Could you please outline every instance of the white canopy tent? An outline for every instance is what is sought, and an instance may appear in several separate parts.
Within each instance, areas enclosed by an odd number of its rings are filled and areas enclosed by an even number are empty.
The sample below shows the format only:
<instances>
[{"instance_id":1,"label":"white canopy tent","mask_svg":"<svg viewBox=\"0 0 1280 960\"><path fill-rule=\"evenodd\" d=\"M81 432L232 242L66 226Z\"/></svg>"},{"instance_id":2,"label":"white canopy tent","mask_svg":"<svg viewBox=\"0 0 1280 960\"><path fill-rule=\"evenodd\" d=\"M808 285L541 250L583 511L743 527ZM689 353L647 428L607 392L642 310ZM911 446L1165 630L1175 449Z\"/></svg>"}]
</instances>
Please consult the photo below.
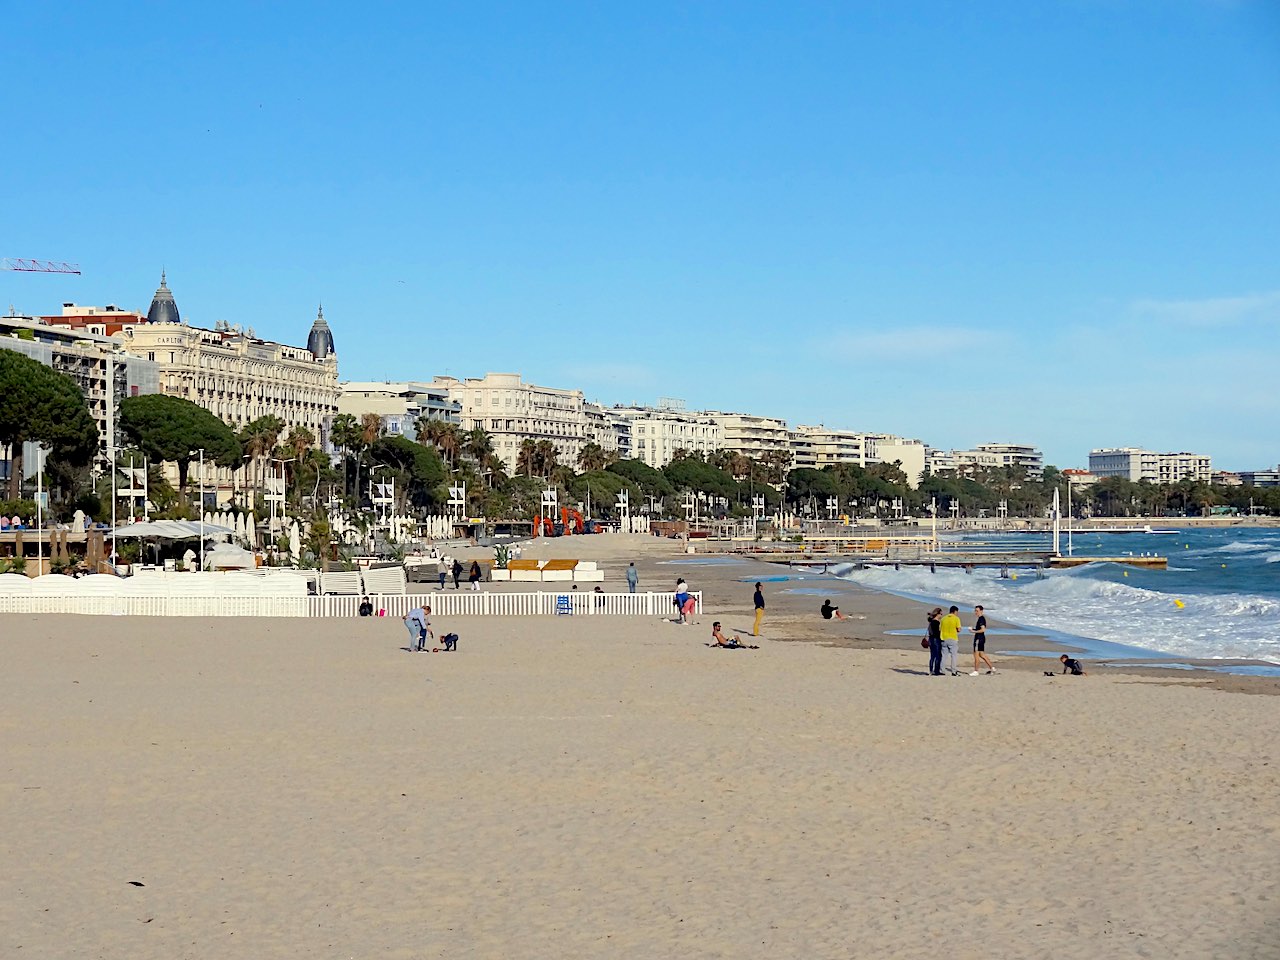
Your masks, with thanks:
<instances>
[{"instance_id":1,"label":"white canopy tent","mask_svg":"<svg viewBox=\"0 0 1280 960\"><path fill-rule=\"evenodd\" d=\"M207 523L201 524L195 521L155 520L117 526L111 533L116 538L127 538L177 540L230 535L234 533L233 529L225 526Z\"/></svg>"}]
</instances>

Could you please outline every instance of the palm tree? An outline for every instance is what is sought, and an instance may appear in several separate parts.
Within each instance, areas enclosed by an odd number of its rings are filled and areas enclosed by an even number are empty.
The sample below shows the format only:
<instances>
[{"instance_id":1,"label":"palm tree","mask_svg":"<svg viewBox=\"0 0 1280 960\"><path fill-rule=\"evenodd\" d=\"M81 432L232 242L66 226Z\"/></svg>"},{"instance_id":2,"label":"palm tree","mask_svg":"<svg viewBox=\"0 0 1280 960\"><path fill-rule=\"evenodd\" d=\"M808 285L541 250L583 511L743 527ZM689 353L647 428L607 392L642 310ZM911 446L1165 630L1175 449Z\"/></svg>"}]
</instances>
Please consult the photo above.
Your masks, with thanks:
<instances>
[{"instance_id":1,"label":"palm tree","mask_svg":"<svg viewBox=\"0 0 1280 960\"><path fill-rule=\"evenodd\" d=\"M315 443L315 434L306 427L294 426L290 431L284 447L296 465L293 471L296 488L302 462ZM301 497L301 489L295 489L295 496L300 503Z\"/></svg>"},{"instance_id":2,"label":"palm tree","mask_svg":"<svg viewBox=\"0 0 1280 960\"><path fill-rule=\"evenodd\" d=\"M354 438L355 460L355 485L357 505L360 501L360 469L361 463L368 451L376 440L381 436L383 429L382 418L376 413L366 413L360 416L357 430Z\"/></svg>"},{"instance_id":3,"label":"palm tree","mask_svg":"<svg viewBox=\"0 0 1280 960\"><path fill-rule=\"evenodd\" d=\"M261 480L260 459L274 450L284 426L283 420L273 415L266 415L255 420L244 427L239 436L244 451L250 457L254 470L254 489L258 488Z\"/></svg>"},{"instance_id":4,"label":"palm tree","mask_svg":"<svg viewBox=\"0 0 1280 960\"><path fill-rule=\"evenodd\" d=\"M359 428L356 418L351 414L340 414L334 419L330 432L331 442L341 450L343 498L347 496L347 459L353 448L359 445Z\"/></svg>"},{"instance_id":5,"label":"palm tree","mask_svg":"<svg viewBox=\"0 0 1280 960\"><path fill-rule=\"evenodd\" d=\"M588 442L581 448L578 458L578 464L583 472L602 470L608 463L607 453L598 443Z\"/></svg>"},{"instance_id":6,"label":"palm tree","mask_svg":"<svg viewBox=\"0 0 1280 960\"><path fill-rule=\"evenodd\" d=\"M532 477L536 468L536 443L530 438L524 438L519 448L516 465L517 473L522 473L526 476Z\"/></svg>"},{"instance_id":7,"label":"palm tree","mask_svg":"<svg viewBox=\"0 0 1280 960\"><path fill-rule=\"evenodd\" d=\"M464 445L459 429L455 424L423 415L414 423L418 431L419 442L433 445L441 457L451 468L456 468L458 454Z\"/></svg>"},{"instance_id":8,"label":"palm tree","mask_svg":"<svg viewBox=\"0 0 1280 960\"><path fill-rule=\"evenodd\" d=\"M467 433L463 442L464 452L475 461L477 468L491 488L497 476L502 473L502 461L497 456L488 432L477 426Z\"/></svg>"},{"instance_id":9,"label":"palm tree","mask_svg":"<svg viewBox=\"0 0 1280 960\"><path fill-rule=\"evenodd\" d=\"M543 439L536 442L535 447L535 458L537 465L539 476L548 477L558 464L558 457L556 449L552 441Z\"/></svg>"}]
</instances>

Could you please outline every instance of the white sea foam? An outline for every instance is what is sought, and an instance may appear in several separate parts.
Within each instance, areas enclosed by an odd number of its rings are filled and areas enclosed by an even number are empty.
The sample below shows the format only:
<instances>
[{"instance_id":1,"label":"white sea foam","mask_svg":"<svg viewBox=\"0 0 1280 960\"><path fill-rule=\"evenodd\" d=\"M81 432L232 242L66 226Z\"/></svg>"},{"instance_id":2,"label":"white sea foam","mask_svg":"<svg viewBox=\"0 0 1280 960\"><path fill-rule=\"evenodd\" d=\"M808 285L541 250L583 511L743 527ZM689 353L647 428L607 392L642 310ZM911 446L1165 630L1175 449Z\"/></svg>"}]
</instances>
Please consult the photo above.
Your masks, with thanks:
<instances>
[{"instance_id":1,"label":"white sea foam","mask_svg":"<svg viewBox=\"0 0 1280 960\"><path fill-rule=\"evenodd\" d=\"M1280 563L1280 552L1279 552L1268 555L1265 559L1265 563Z\"/></svg>"},{"instance_id":2,"label":"white sea foam","mask_svg":"<svg viewBox=\"0 0 1280 960\"><path fill-rule=\"evenodd\" d=\"M1185 656L1208 658L1255 658L1280 662L1280 600L1252 594L1180 595L1137 587L1099 577L1100 567L1051 572L1041 580L1025 573L1016 581L999 579L995 571L978 570L970 574L949 568L931 574L926 568L910 567L895 571L891 568L848 569L848 578L871 587L909 593L970 606L982 603L990 616L1017 623Z\"/></svg>"}]
</instances>

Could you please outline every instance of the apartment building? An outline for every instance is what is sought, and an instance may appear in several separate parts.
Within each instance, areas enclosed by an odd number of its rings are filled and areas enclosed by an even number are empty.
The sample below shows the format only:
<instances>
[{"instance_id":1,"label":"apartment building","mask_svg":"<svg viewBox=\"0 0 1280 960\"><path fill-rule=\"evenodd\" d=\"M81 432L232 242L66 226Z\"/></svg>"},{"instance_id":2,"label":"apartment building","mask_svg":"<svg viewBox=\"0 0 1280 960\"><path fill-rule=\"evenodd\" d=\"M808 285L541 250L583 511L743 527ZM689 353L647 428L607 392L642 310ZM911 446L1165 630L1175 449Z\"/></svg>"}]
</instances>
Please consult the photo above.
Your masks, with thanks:
<instances>
[{"instance_id":1,"label":"apartment building","mask_svg":"<svg viewBox=\"0 0 1280 960\"><path fill-rule=\"evenodd\" d=\"M797 425L790 435L793 468L821 469L828 466L844 463L865 466L867 461L866 434L826 428L822 425Z\"/></svg>"},{"instance_id":2,"label":"apartment building","mask_svg":"<svg viewBox=\"0 0 1280 960\"><path fill-rule=\"evenodd\" d=\"M416 441L420 440L417 423L421 420L437 420L461 426L461 404L451 398L445 389L418 382L341 382L337 410L338 415L349 414L359 419L366 414L374 414L380 417L384 434L404 437Z\"/></svg>"},{"instance_id":3,"label":"apartment building","mask_svg":"<svg viewBox=\"0 0 1280 960\"><path fill-rule=\"evenodd\" d=\"M882 435L875 435L873 451L869 458L869 462L895 464L906 474L907 484L913 489L918 487L925 471L926 463L926 446L922 441Z\"/></svg>"},{"instance_id":4,"label":"apartment building","mask_svg":"<svg viewBox=\"0 0 1280 960\"><path fill-rule=\"evenodd\" d=\"M707 411L702 415L719 425L721 436L721 448L746 456L754 460L760 460L769 454L784 454L791 461L791 433L785 420L745 414L716 411Z\"/></svg>"},{"instance_id":5,"label":"apartment building","mask_svg":"<svg viewBox=\"0 0 1280 960\"><path fill-rule=\"evenodd\" d=\"M582 391L557 389L526 383L516 373L488 373L482 378L437 377L427 386L445 391L450 399L459 403L463 429L469 430L478 427L489 433L495 450L509 472L515 472L521 446L524 440L550 441L555 448L558 462L576 469L581 448L588 439L586 402Z\"/></svg>"},{"instance_id":6,"label":"apartment building","mask_svg":"<svg viewBox=\"0 0 1280 960\"><path fill-rule=\"evenodd\" d=\"M1089 471L1100 478L1121 477L1135 482L1144 481L1159 484L1172 484L1187 478L1199 482L1210 482L1212 475L1211 457L1185 452L1159 453L1136 447L1098 448L1089 453Z\"/></svg>"},{"instance_id":7,"label":"apartment building","mask_svg":"<svg viewBox=\"0 0 1280 960\"><path fill-rule=\"evenodd\" d=\"M688 412L677 406L670 404L657 407L611 407L615 414L626 419L630 423L631 458L639 460L655 468L660 468L670 462L679 450L706 456L723 447L723 432L719 422L704 414Z\"/></svg>"},{"instance_id":8,"label":"apartment building","mask_svg":"<svg viewBox=\"0 0 1280 960\"><path fill-rule=\"evenodd\" d=\"M57 371L68 375L78 384L99 431L99 449L92 468L106 472L124 441L117 419L118 405L125 397L157 393L159 389L159 368L155 362L129 355L120 343L102 333L48 325L42 318L11 316L0 318L0 348L22 353ZM34 475L36 460L32 450L27 450L24 461L30 474Z\"/></svg>"}]
</instances>

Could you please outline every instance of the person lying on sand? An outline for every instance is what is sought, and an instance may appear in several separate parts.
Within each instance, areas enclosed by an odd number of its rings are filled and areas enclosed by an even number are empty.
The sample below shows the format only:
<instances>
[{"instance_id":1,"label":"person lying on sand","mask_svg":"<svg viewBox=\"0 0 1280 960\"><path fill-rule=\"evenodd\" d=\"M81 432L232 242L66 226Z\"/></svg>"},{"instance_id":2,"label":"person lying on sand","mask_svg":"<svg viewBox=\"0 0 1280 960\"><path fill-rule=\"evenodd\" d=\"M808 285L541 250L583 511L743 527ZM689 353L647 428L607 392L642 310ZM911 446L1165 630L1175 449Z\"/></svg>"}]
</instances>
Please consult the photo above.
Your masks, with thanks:
<instances>
[{"instance_id":1,"label":"person lying on sand","mask_svg":"<svg viewBox=\"0 0 1280 960\"><path fill-rule=\"evenodd\" d=\"M721 623L717 621L713 623L712 637L715 642L708 646L718 646L733 649L758 649L758 647L749 646L743 643L739 635L735 633L732 638L728 638L721 632Z\"/></svg>"},{"instance_id":2,"label":"person lying on sand","mask_svg":"<svg viewBox=\"0 0 1280 960\"><path fill-rule=\"evenodd\" d=\"M832 605L829 599L825 599L820 610L821 614L824 619L829 620L833 618L843 621L849 619L839 611L839 607Z\"/></svg>"}]
</instances>

